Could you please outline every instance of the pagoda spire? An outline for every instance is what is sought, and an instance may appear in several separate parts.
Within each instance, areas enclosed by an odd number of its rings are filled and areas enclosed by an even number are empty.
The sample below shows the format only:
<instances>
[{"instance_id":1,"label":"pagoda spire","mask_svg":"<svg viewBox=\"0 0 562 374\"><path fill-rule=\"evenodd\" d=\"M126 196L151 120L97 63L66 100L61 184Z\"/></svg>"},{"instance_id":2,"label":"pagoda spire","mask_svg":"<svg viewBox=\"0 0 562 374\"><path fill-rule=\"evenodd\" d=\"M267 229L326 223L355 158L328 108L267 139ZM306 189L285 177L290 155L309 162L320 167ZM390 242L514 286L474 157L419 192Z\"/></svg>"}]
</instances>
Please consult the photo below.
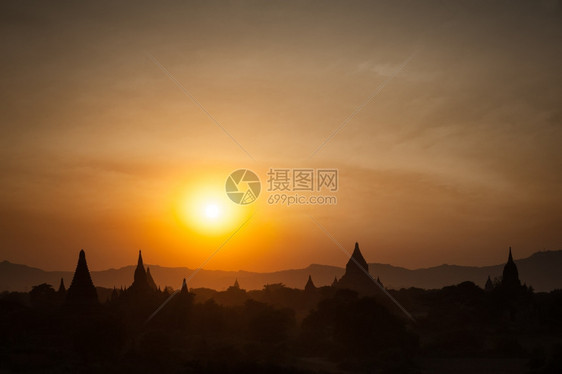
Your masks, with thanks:
<instances>
[{"instance_id":1,"label":"pagoda spire","mask_svg":"<svg viewBox=\"0 0 562 374\"><path fill-rule=\"evenodd\" d=\"M314 284L312 280L311 275L309 275L308 280L305 286L305 292L312 292L316 290L316 286Z\"/></svg>"},{"instance_id":2,"label":"pagoda spire","mask_svg":"<svg viewBox=\"0 0 562 374\"><path fill-rule=\"evenodd\" d=\"M516 290L521 287L521 283L518 274L518 270L516 265L513 259L511 247L509 247L509 251L508 260L503 270L502 283L501 283L503 288L509 290Z\"/></svg>"},{"instance_id":3,"label":"pagoda spire","mask_svg":"<svg viewBox=\"0 0 562 374\"><path fill-rule=\"evenodd\" d=\"M141 291L147 290L149 286L146 272L144 268L143 262L142 255L141 251L139 249L138 263L134 273L134 280L131 288L138 290L143 290Z\"/></svg>"},{"instance_id":4,"label":"pagoda spire","mask_svg":"<svg viewBox=\"0 0 562 374\"><path fill-rule=\"evenodd\" d=\"M67 297L66 298L68 302L77 303L98 303L97 292L91 278L87 264L84 250L80 250L79 257L73 279L67 293Z\"/></svg>"},{"instance_id":5,"label":"pagoda spire","mask_svg":"<svg viewBox=\"0 0 562 374\"><path fill-rule=\"evenodd\" d=\"M346 266L346 271L347 271L351 268L363 268L364 270L368 272L368 265L361 252L359 248L358 242L356 242L355 245L354 250L351 257Z\"/></svg>"},{"instance_id":6,"label":"pagoda spire","mask_svg":"<svg viewBox=\"0 0 562 374\"><path fill-rule=\"evenodd\" d=\"M240 287L237 279L236 277L233 287L236 289L240 289Z\"/></svg>"},{"instance_id":7,"label":"pagoda spire","mask_svg":"<svg viewBox=\"0 0 562 374\"><path fill-rule=\"evenodd\" d=\"M62 294L66 293L66 289L65 287L63 278L61 278L58 291L59 294Z\"/></svg>"},{"instance_id":8,"label":"pagoda spire","mask_svg":"<svg viewBox=\"0 0 562 374\"><path fill-rule=\"evenodd\" d=\"M182 294L186 294L188 293L188 289L186 280L187 279L183 278L182 286L180 292Z\"/></svg>"},{"instance_id":9,"label":"pagoda spire","mask_svg":"<svg viewBox=\"0 0 562 374\"><path fill-rule=\"evenodd\" d=\"M138 262L137 266L143 269L144 272L144 267L143 263L142 254L141 250L139 250Z\"/></svg>"},{"instance_id":10,"label":"pagoda spire","mask_svg":"<svg viewBox=\"0 0 562 374\"><path fill-rule=\"evenodd\" d=\"M358 243L356 241L354 250L346 266L346 271L339 281L337 282L336 287L342 289L349 289L355 291L360 295L374 296L382 298L384 296L389 299L408 319L413 320L412 316L382 285L379 278L375 279L369 272L369 268L368 264L361 253Z\"/></svg>"}]
</instances>

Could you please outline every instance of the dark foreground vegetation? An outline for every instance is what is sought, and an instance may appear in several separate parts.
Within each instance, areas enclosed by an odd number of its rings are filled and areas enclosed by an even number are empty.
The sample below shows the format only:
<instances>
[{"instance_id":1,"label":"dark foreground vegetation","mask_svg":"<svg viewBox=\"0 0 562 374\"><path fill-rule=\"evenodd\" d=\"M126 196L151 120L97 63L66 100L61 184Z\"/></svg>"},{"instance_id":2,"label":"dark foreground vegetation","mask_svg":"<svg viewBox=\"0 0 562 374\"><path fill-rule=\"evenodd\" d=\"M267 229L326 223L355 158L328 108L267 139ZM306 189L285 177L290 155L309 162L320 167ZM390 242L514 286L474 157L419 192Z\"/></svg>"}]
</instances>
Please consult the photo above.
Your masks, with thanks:
<instances>
[{"instance_id":1,"label":"dark foreground vegetation","mask_svg":"<svg viewBox=\"0 0 562 374\"><path fill-rule=\"evenodd\" d=\"M521 373L562 373L562 291L535 293L525 288L515 294L504 292L501 288L485 291L472 283L467 282L438 290L406 289L390 292L415 316L416 322L411 322L384 307L374 298L360 297L353 291L323 287L307 292L278 285L267 285L263 290L246 292L237 287L221 292L204 289L180 292L148 323L147 318L170 296L170 290L143 292L108 290L110 297L103 303L69 303L62 293L45 284L34 287L30 293L3 293L0 299L0 372L34 372L57 373L67 372L204 373L287 373L364 372L382 373L433 372L428 366L435 359L494 359L518 364Z\"/></svg>"}]
</instances>

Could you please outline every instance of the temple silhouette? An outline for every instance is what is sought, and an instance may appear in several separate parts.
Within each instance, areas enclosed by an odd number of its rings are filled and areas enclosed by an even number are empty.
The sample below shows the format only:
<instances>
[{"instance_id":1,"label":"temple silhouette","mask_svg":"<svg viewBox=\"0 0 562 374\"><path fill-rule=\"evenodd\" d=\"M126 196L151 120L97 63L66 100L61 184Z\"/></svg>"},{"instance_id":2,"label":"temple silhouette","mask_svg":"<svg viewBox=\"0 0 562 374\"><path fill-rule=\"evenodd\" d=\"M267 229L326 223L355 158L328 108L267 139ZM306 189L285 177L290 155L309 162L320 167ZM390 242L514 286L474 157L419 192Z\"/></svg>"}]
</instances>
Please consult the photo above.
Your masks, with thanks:
<instances>
[{"instance_id":1,"label":"temple silhouette","mask_svg":"<svg viewBox=\"0 0 562 374\"><path fill-rule=\"evenodd\" d=\"M385 288L379 277L375 279L369 272L368 264L361 252L357 241L353 252L346 265L346 270L343 276L338 280L336 276L330 287L319 288L315 286L310 275L304 289L304 296L308 299L306 304L313 307L319 301L322 296L319 291L326 288L337 291L338 290L351 290L361 297L372 297L389 311L397 316L405 317L409 320L415 320L412 316Z\"/></svg>"},{"instance_id":2,"label":"temple silhouette","mask_svg":"<svg viewBox=\"0 0 562 374\"><path fill-rule=\"evenodd\" d=\"M381 290L382 284L378 278L376 280L370 275L368 265L360 250L358 243L356 241L353 253L352 254L346 265L346 270L343 276L338 280L334 280L333 286L342 289L349 289L358 292L358 294L365 296L381 295Z\"/></svg>"},{"instance_id":3,"label":"temple silhouette","mask_svg":"<svg viewBox=\"0 0 562 374\"><path fill-rule=\"evenodd\" d=\"M150 267L146 267L145 268L141 250L138 251L137 265L134 272L132 284L128 287L121 291L114 290L112 294L111 299L121 305L136 306L139 311L145 308L166 293L168 291L160 291L150 271Z\"/></svg>"},{"instance_id":4,"label":"temple silhouette","mask_svg":"<svg viewBox=\"0 0 562 374\"><path fill-rule=\"evenodd\" d=\"M65 279L61 278L59 286L58 291L57 291L59 295L66 295L66 289L64 284L64 280Z\"/></svg>"},{"instance_id":5,"label":"temple silhouette","mask_svg":"<svg viewBox=\"0 0 562 374\"><path fill-rule=\"evenodd\" d=\"M146 270L145 270L143 262L142 255L141 251L139 250L138 262L134 274L134 280L132 286L127 290L139 293L145 293L149 288L149 283Z\"/></svg>"},{"instance_id":6,"label":"temple silhouette","mask_svg":"<svg viewBox=\"0 0 562 374\"><path fill-rule=\"evenodd\" d=\"M501 281L496 281L496 284L493 283L489 275L484 288L487 291L491 291L496 290L501 292L505 294L516 294L524 291L527 287L521 284L517 267L512 255L512 248L509 246L508 259L504 266Z\"/></svg>"},{"instance_id":7,"label":"temple silhouette","mask_svg":"<svg viewBox=\"0 0 562 374\"><path fill-rule=\"evenodd\" d=\"M97 292L91 278L86 259L84 250L80 250L79 257L75 272L70 286L66 294L66 302L69 304L96 304L99 302ZM61 279L61 287L65 287L64 286Z\"/></svg>"},{"instance_id":8,"label":"temple silhouette","mask_svg":"<svg viewBox=\"0 0 562 374\"><path fill-rule=\"evenodd\" d=\"M511 247L509 247L509 251L508 260L505 266L504 266L502 278L501 287L507 290L516 290L521 287L521 283L519 278L518 271L517 267L513 259Z\"/></svg>"},{"instance_id":9,"label":"temple silhouette","mask_svg":"<svg viewBox=\"0 0 562 374\"><path fill-rule=\"evenodd\" d=\"M45 344L48 353L52 343L62 352L67 351L70 362L80 356L89 364L93 356L112 365L102 368L111 371L115 364L133 358L118 371L161 372L162 361L175 357L168 354L179 346L184 355L176 357L178 368L185 363L184 357L213 362L224 360L225 366L211 372L279 372L260 368L247 368L231 371L230 361L238 359L245 361L250 357L255 361L290 353L289 360L322 357L334 360L333 351L344 365L351 360L370 360L363 370L350 372L369 372L381 362L379 353L390 354L387 364L390 369L404 357L436 352L445 357L460 353L489 357L511 355L518 358L524 351L514 338L527 339L530 330L537 341L545 336L544 331L559 331L559 307L562 296L557 292L534 295L532 290L522 283L510 248L501 278L487 277L485 291L473 282L468 281L438 289L425 290L420 288L387 290L379 277L368 274L369 266L356 242L346 266L345 273L328 285L315 284L310 273L303 289L286 287L283 283L264 284L263 289L243 290L236 278L225 291L202 288L188 288L188 279L183 278L180 287L159 289L139 250L137 264L126 268L130 282L128 287L113 288L95 287L88 268L85 252L81 250L70 287L66 289L64 279L60 279L58 291L46 283L35 286L29 293L29 305L23 298L19 307L14 302L19 295L15 293L0 303L0 308L11 320L3 326L9 331L10 324L19 323L22 327L12 331L11 339L19 339L26 344L43 343L45 329L51 329L54 339ZM26 331L38 315L47 320L31 342L19 331ZM235 355L223 350L223 345L248 349ZM191 370L173 372L203 372L196 362ZM478 345L466 345L467 336ZM429 340L420 343L418 332ZM142 371L147 362L153 370ZM3 349L12 349L10 339ZM299 370L294 373L320 373L324 371L303 372ZM74 372L82 372L79 367L73 367ZM218 351L207 343L217 344ZM411 372L390 370L381 372ZM297 342L291 347L282 345ZM478 336L470 335L478 329Z\"/></svg>"},{"instance_id":10,"label":"temple silhouette","mask_svg":"<svg viewBox=\"0 0 562 374\"><path fill-rule=\"evenodd\" d=\"M79 305L99 304L98 293L93 283L88 267L84 249L79 252L79 258L70 287L66 290L62 277L60 283L57 293L60 297L65 299L65 303L71 305ZM117 289L115 286L107 300L114 301L124 298L141 298L151 294L161 292L155 282L150 272L150 269L144 267L141 250L139 250L138 260L131 286L125 289Z\"/></svg>"},{"instance_id":11,"label":"temple silhouette","mask_svg":"<svg viewBox=\"0 0 562 374\"><path fill-rule=\"evenodd\" d=\"M241 289L239 284L238 279L235 279L235 281L232 285L227 288L227 292L231 292L236 293L244 292L245 291Z\"/></svg>"},{"instance_id":12,"label":"temple silhouette","mask_svg":"<svg viewBox=\"0 0 562 374\"><path fill-rule=\"evenodd\" d=\"M410 313L385 289L379 277L373 277L369 272L369 267L356 241L352 254L347 263L344 275L339 279L335 278L330 286L319 287L315 285L311 275L309 275L302 295L306 309L313 308L319 300L339 290L352 290L362 297L373 297L390 311L397 315L405 315L412 320ZM118 289L114 287L111 293L104 300L121 303L121 305L137 305L146 304L170 294L169 290L160 291L148 267L145 267L140 249L131 287ZM63 278L61 279L58 291L59 299L65 299L66 304L99 304L98 294L91 278L86 259L84 250L81 250L71 286L66 291ZM489 275L484 290L491 292L499 292L509 297L524 293L527 287L521 284L517 267L513 258L511 247L509 247L508 259L504 267L501 281L493 282ZM237 278L232 285L217 298L230 305L237 305L248 299L246 291L241 289ZM185 277L177 293L186 300L185 305L189 304L188 300L195 295L189 292ZM265 291L270 290L283 284L263 286Z\"/></svg>"},{"instance_id":13,"label":"temple silhouette","mask_svg":"<svg viewBox=\"0 0 562 374\"><path fill-rule=\"evenodd\" d=\"M356 241L354 250L346 265L346 270L344 274L339 280L335 277L331 285L332 288L341 289L347 289L352 290L363 296L369 296L381 294L381 289L383 285L379 277L375 278L372 277L369 272L368 265L360 250L358 243ZM310 274L304 288L306 294L313 294L318 288L315 285Z\"/></svg>"},{"instance_id":14,"label":"temple silhouette","mask_svg":"<svg viewBox=\"0 0 562 374\"><path fill-rule=\"evenodd\" d=\"M316 290L317 289L312 280L312 278L309 274L308 280L304 288L305 294L314 293Z\"/></svg>"},{"instance_id":15,"label":"temple silhouette","mask_svg":"<svg viewBox=\"0 0 562 374\"><path fill-rule=\"evenodd\" d=\"M332 288L353 290L359 294L365 296L379 294L382 283L379 278L375 279L369 274L368 264L362 254L358 244L356 241L353 253L352 254L346 265L346 270L344 274L339 280L335 277L331 285ZM318 289L313 282L311 275L310 274L304 288L306 294L312 294Z\"/></svg>"}]
</instances>

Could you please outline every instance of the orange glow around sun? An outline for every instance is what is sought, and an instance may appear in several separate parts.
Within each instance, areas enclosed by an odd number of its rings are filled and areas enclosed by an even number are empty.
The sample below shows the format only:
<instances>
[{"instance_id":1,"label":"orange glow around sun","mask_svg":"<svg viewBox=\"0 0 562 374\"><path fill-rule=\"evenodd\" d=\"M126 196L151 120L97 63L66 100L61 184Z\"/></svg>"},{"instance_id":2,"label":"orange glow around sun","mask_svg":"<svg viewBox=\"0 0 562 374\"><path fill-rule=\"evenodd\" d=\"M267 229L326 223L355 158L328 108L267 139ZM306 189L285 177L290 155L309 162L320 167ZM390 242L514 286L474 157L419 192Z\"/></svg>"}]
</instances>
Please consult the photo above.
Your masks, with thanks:
<instances>
[{"instance_id":1,"label":"orange glow around sun","mask_svg":"<svg viewBox=\"0 0 562 374\"><path fill-rule=\"evenodd\" d=\"M209 175L189 181L179 188L173 201L174 213L180 224L184 226L191 231L204 236L210 236L221 235L234 230L238 227L246 220L250 213L250 208L239 205L230 200L226 194L224 184L228 174L222 175L218 172L217 175Z\"/></svg>"}]
</instances>

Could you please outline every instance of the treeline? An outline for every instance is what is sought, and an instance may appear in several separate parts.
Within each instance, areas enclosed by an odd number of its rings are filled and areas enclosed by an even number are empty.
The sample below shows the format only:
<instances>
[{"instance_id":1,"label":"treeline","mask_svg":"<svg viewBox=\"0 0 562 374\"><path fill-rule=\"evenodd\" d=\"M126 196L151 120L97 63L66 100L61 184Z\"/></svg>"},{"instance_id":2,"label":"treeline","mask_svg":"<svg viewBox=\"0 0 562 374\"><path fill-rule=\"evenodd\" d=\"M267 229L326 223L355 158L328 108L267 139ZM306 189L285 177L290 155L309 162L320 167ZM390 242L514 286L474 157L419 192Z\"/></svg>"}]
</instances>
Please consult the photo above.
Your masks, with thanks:
<instances>
[{"instance_id":1,"label":"treeline","mask_svg":"<svg viewBox=\"0 0 562 374\"><path fill-rule=\"evenodd\" d=\"M30 293L3 293L0 298L0 370L34 372L121 372L132 370L138 373L162 372L181 373L269 372L273 373L348 372L416 372L423 369L419 357L524 357L530 373L560 372L562 352L561 339L562 291L536 294L526 288L514 295L497 290L485 291L470 282L437 290L405 289L390 293L415 316L416 323L410 322L387 308L375 298L363 297L352 291L323 287L310 292L288 288L280 284L266 286L263 290L247 292L233 287L223 293L205 289L178 292L171 298L172 290L152 290L142 293L113 290L105 303L82 305L67 304L63 295L45 284L34 287ZM150 315L167 300L167 304L149 320Z\"/></svg>"}]
</instances>

